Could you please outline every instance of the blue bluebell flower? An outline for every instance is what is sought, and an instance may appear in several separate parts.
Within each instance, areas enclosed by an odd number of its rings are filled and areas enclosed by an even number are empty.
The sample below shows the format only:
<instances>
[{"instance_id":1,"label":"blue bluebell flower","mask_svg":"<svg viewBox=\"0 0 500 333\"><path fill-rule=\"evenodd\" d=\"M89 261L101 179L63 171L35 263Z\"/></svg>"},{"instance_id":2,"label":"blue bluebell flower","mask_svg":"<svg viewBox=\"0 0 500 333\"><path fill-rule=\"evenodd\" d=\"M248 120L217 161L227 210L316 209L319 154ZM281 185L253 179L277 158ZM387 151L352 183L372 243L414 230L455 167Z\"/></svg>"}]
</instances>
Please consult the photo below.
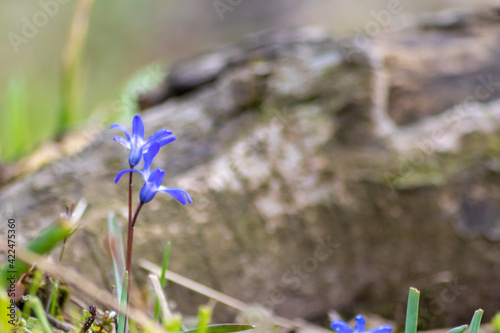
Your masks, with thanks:
<instances>
[{"instance_id":1,"label":"blue bluebell flower","mask_svg":"<svg viewBox=\"0 0 500 333\"><path fill-rule=\"evenodd\" d=\"M123 126L119 124L115 124L111 125L111 129L120 129L126 134L126 138L115 136L113 139L121 144L130 150L129 157L129 164L131 168L135 167L140 162L143 155L147 153L152 144L156 142L159 143L160 147L176 140L176 136L172 136L172 131L164 129L159 130L147 139L144 141L144 125L140 115L135 115L132 124L132 134Z\"/></svg>"},{"instance_id":2,"label":"blue bluebell flower","mask_svg":"<svg viewBox=\"0 0 500 333\"><path fill-rule=\"evenodd\" d=\"M331 323L331 328L338 333L362 333L366 332L373 333L390 333L392 330L392 326L388 325L384 325L367 331L365 327L366 321L362 315L358 315L355 317L356 323L354 330L346 323L341 320L336 320Z\"/></svg>"},{"instance_id":3,"label":"blue bluebell flower","mask_svg":"<svg viewBox=\"0 0 500 333\"><path fill-rule=\"evenodd\" d=\"M144 165L143 170L131 169L123 170L118 173L115 179L115 184L119 181L122 175L129 172L136 172L140 174L145 181L145 183L141 189L140 194L140 199L141 203L148 203L153 199L158 192L168 193L185 206L188 202L192 204L193 202L191 198L187 192L178 188L169 188L161 185L164 177L165 171L161 169L150 170L153 159L158 153L161 145L157 142L154 142L149 148L147 153L144 154Z\"/></svg>"}]
</instances>

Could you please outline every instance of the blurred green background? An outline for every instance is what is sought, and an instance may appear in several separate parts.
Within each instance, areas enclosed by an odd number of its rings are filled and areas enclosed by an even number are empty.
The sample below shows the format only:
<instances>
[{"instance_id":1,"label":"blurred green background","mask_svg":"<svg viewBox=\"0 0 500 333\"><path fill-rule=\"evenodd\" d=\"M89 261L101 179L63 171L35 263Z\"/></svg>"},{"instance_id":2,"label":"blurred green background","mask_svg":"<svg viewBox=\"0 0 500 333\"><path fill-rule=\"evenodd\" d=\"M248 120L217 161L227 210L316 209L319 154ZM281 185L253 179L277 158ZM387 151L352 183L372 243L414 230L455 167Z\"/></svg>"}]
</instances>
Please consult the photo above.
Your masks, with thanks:
<instances>
[{"instance_id":1,"label":"blurred green background","mask_svg":"<svg viewBox=\"0 0 500 333\"><path fill-rule=\"evenodd\" d=\"M373 12L385 9L391 0L364 0L360 1L340 0L311 0L306 3L293 0L269 0L277 10L264 20L258 9L260 2L245 0L231 12L225 12L223 21L217 13L212 0L172 1L148 0L95 0L90 16L88 35L80 66L81 74L75 81L81 97L76 113L77 122L71 128L118 116L111 113L123 89L134 73L154 62L167 66L173 61L236 40L246 33L266 28L306 24L326 26L335 36L360 31L366 23L374 19ZM0 4L0 24L3 37L0 41L0 129L0 162L11 162L27 154L45 140L53 139L65 127L60 125L61 95L61 60L78 0L9 1L3 0ZM498 1L478 0L470 1L422 1L399 0L403 10L397 20L410 20L415 14L445 9L468 8L493 4ZM26 21L32 22L37 18L41 20L37 32L24 43L18 45L18 53L11 43L12 33L22 37ZM47 15L47 5L54 15ZM45 23L41 11L48 18Z\"/></svg>"}]
</instances>

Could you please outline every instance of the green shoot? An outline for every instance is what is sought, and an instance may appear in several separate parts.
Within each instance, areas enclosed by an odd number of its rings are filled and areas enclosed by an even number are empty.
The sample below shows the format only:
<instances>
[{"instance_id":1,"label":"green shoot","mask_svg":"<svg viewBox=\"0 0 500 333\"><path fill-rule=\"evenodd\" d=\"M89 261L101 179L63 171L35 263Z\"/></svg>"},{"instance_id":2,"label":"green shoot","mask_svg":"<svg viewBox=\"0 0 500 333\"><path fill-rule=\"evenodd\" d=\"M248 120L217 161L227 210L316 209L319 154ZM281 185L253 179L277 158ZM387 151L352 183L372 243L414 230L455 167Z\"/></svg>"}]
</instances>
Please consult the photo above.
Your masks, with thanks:
<instances>
[{"instance_id":1,"label":"green shoot","mask_svg":"<svg viewBox=\"0 0 500 333\"><path fill-rule=\"evenodd\" d=\"M29 301L27 302L33 309L42 327L44 333L52 333L53 331L49 324L41 302L40 301L37 297L31 297Z\"/></svg>"},{"instance_id":2,"label":"green shoot","mask_svg":"<svg viewBox=\"0 0 500 333\"><path fill-rule=\"evenodd\" d=\"M207 333L207 327L210 323L211 317L211 309L207 306L200 306L198 313L198 332L201 333Z\"/></svg>"},{"instance_id":3,"label":"green shoot","mask_svg":"<svg viewBox=\"0 0 500 333\"><path fill-rule=\"evenodd\" d=\"M36 294L41 284L42 279L43 275L42 271L38 270L36 270L33 276L33 280L31 284L30 289L28 294L30 299L35 297ZM29 302L27 302L24 307L23 310L23 318L28 319L30 315L31 311L31 306Z\"/></svg>"},{"instance_id":4,"label":"green shoot","mask_svg":"<svg viewBox=\"0 0 500 333\"><path fill-rule=\"evenodd\" d=\"M169 241L166 246L163 258L162 271L161 269L160 283L162 290L166 287L166 273L170 252L171 244ZM160 302L158 298L157 297L155 304L154 320L157 321L158 319L159 312L160 308Z\"/></svg>"},{"instance_id":5,"label":"green shoot","mask_svg":"<svg viewBox=\"0 0 500 333\"><path fill-rule=\"evenodd\" d=\"M468 333L478 333L482 317L482 316L484 312L482 309L477 309L479 310L476 310L471 321Z\"/></svg>"},{"instance_id":6,"label":"green shoot","mask_svg":"<svg viewBox=\"0 0 500 333\"><path fill-rule=\"evenodd\" d=\"M414 288L410 288L409 293L406 318L405 333L417 333L418 317L419 299L420 295L420 291Z\"/></svg>"},{"instance_id":7,"label":"green shoot","mask_svg":"<svg viewBox=\"0 0 500 333\"><path fill-rule=\"evenodd\" d=\"M59 289L59 285L57 279L53 281L51 291L47 305L46 310L51 316L55 316L57 301Z\"/></svg>"},{"instance_id":8,"label":"green shoot","mask_svg":"<svg viewBox=\"0 0 500 333\"><path fill-rule=\"evenodd\" d=\"M123 309L126 309L127 301L127 295L128 273L129 272L125 271L124 279L123 280L121 296L119 302L120 310L118 320L118 328L117 332L119 333L123 333L125 332L125 328L128 327L128 326L125 319L127 317L125 313L123 313Z\"/></svg>"},{"instance_id":9,"label":"green shoot","mask_svg":"<svg viewBox=\"0 0 500 333\"><path fill-rule=\"evenodd\" d=\"M463 333L468 327L468 325L461 325L463 326L456 327L448 331L447 333Z\"/></svg>"},{"instance_id":10,"label":"green shoot","mask_svg":"<svg viewBox=\"0 0 500 333\"><path fill-rule=\"evenodd\" d=\"M125 270L125 258L124 251L122 234L122 230L119 224L116 219L114 213L110 212L108 216L108 241L113 262L114 272L114 276L117 299L120 300L121 296L123 281Z\"/></svg>"}]
</instances>

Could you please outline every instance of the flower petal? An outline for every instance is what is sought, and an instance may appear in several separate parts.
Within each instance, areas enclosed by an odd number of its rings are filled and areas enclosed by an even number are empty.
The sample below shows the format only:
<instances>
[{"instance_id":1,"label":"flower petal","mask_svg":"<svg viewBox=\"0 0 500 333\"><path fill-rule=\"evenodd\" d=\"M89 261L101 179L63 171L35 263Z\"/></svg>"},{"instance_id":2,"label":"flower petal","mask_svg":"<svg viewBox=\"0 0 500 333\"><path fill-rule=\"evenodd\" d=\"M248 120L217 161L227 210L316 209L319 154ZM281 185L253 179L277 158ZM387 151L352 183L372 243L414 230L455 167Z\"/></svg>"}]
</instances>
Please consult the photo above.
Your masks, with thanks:
<instances>
[{"instance_id":1,"label":"flower petal","mask_svg":"<svg viewBox=\"0 0 500 333\"><path fill-rule=\"evenodd\" d=\"M155 183L158 189L161 185L165 174L165 171L161 169L156 169L159 170L155 179Z\"/></svg>"},{"instance_id":2,"label":"flower petal","mask_svg":"<svg viewBox=\"0 0 500 333\"><path fill-rule=\"evenodd\" d=\"M352 333L353 331L353 330L348 324L341 320L336 320L332 322L330 326L334 330L338 333Z\"/></svg>"},{"instance_id":3,"label":"flower petal","mask_svg":"<svg viewBox=\"0 0 500 333\"><path fill-rule=\"evenodd\" d=\"M141 142L144 138L144 125L141 117L139 116L141 115L136 114L134 117L132 124L132 136L137 137L137 136L141 138L142 139Z\"/></svg>"},{"instance_id":4,"label":"flower petal","mask_svg":"<svg viewBox=\"0 0 500 333\"><path fill-rule=\"evenodd\" d=\"M115 183L117 183L123 175L124 174L130 172L135 172L140 173L143 178L145 178L143 172L139 170L133 169L127 169L119 172L115 178Z\"/></svg>"},{"instance_id":5,"label":"flower petal","mask_svg":"<svg viewBox=\"0 0 500 333\"><path fill-rule=\"evenodd\" d=\"M168 193L182 204L185 205L188 201L191 205L194 202L187 192L178 188L168 188L164 186L160 186L159 190L157 191L164 193Z\"/></svg>"},{"instance_id":6,"label":"flower petal","mask_svg":"<svg viewBox=\"0 0 500 333\"><path fill-rule=\"evenodd\" d=\"M362 315L358 314L355 318L356 322L355 327L355 331L362 332L366 331L365 330L366 321L364 317Z\"/></svg>"},{"instance_id":7,"label":"flower petal","mask_svg":"<svg viewBox=\"0 0 500 333\"><path fill-rule=\"evenodd\" d=\"M390 333L392 331L393 327L389 325L384 325L370 330L365 332L374 333Z\"/></svg>"},{"instance_id":8,"label":"flower petal","mask_svg":"<svg viewBox=\"0 0 500 333\"><path fill-rule=\"evenodd\" d=\"M167 144L176 140L177 138L174 136L169 136L157 140L155 141L149 141L149 137L146 141L143 146L143 151L146 153L154 142L158 142L160 146L161 147Z\"/></svg>"},{"instance_id":9,"label":"flower petal","mask_svg":"<svg viewBox=\"0 0 500 333\"><path fill-rule=\"evenodd\" d=\"M119 124L114 124L112 125L111 125L110 129L117 129L122 130L125 134L127 138L128 141L130 141L131 136L129 131L123 126Z\"/></svg>"},{"instance_id":10,"label":"flower petal","mask_svg":"<svg viewBox=\"0 0 500 333\"><path fill-rule=\"evenodd\" d=\"M169 130L165 129L160 129L151 136L145 141L145 145L146 145L150 146L153 142L158 141L163 138L170 136L173 132Z\"/></svg>"},{"instance_id":11,"label":"flower petal","mask_svg":"<svg viewBox=\"0 0 500 333\"><path fill-rule=\"evenodd\" d=\"M132 139L130 151L129 156L129 163L130 167L133 167L140 163L143 153L142 146L136 143L134 139Z\"/></svg>"},{"instance_id":12,"label":"flower petal","mask_svg":"<svg viewBox=\"0 0 500 333\"><path fill-rule=\"evenodd\" d=\"M171 137L167 137L160 140L157 142L161 145L159 146L163 146L176 140L178 138L174 136L169 136Z\"/></svg>"},{"instance_id":13,"label":"flower petal","mask_svg":"<svg viewBox=\"0 0 500 333\"><path fill-rule=\"evenodd\" d=\"M155 158L158 153L160 149L160 147L159 143L155 142L154 142L149 149L144 155L144 165L143 170L148 172L149 174L150 167L154 158Z\"/></svg>"},{"instance_id":14,"label":"flower petal","mask_svg":"<svg viewBox=\"0 0 500 333\"><path fill-rule=\"evenodd\" d=\"M126 148L130 149L130 142L125 139L126 138L116 136L112 138L114 139L112 140L116 141L121 144Z\"/></svg>"},{"instance_id":15,"label":"flower petal","mask_svg":"<svg viewBox=\"0 0 500 333\"><path fill-rule=\"evenodd\" d=\"M158 190L154 184L155 183L150 182L146 182L141 189L139 196L142 203L147 203L153 200L153 199L158 191Z\"/></svg>"}]
</instances>

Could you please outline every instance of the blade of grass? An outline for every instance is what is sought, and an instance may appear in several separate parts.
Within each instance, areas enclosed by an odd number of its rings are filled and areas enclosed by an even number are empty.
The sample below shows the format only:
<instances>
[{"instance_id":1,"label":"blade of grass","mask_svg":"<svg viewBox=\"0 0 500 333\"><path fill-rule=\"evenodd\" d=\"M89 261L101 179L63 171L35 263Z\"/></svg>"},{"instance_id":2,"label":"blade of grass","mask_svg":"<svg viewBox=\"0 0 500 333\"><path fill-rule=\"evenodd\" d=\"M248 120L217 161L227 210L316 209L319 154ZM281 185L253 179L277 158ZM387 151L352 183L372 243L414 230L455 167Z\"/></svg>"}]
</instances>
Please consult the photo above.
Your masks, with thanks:
<instances>
[{"instance_id":1,"label":"blade of grass","mask_svg":"<svg viewBox=\"0 0 500 333\"><path fill-rule=\"evenodd\" d=\"M128 273L129 272L125 271L123 282L121 295L120 302L120 308L122 309L126 308L127 298L127 291L128 277ZM120 311L118 318L118 328L117 332L119 333L123 333L125 332L125 328L128 327L128 326L125 319L127 317L125 313L121 312Z\"/></svg>"},{"instance_id":2,"label":"blade of grass","mask_svg":"<svg viewBox=\"0 0 500 333\"><path fill-rule=\"evenodd\" d=\"M28 295L29 295L29 298L34 298L40 286L42 280L43 274L41 270L36 270L34 273L33 278ZM31 313L31 303L27 302L26 302L23 309L23 318L28 319Z\"/></svg>"},{"instance_id":3,"label":"blade of grass","mask_svg":"<svg viewBox=\"0 0 500 333\"><path fill-rule=\"evenodd\" d=\"M476 310L471 321L468 332L466 333L478 333L480 326L481 321L484 311L481 309L477 309L479 310Z\"/></svg>"},{"instance_id":4,"label":"blade of grass","mask_svg":"<svg viewBox=\"0 0 500 333\"><path fill-rule=\"evenodd\" d=\"M448 333L463 333L468 327L468 325L461 325L463 326L459 326L452 329L447 332Z\"/></svg>"},{"instance_id":5,"label":"blade of grass","mask_svg":"<svg viewBox=\"0 0 500 333\"><path fill-rule=\"evenodd\" d=\"M420 291L414 288L410 288L409 293L406 318L405 333L417 333L418 317L419 299L420 295Z\"/></svg>"},{"instance_id":6,"label":"blade of grass","mask_svg":"<svg viewBox=\"0 0 500 333\"><path fill-rule=\"evenodd\" d=\"M30 143L30 127L26 120L27 108L26 100L28 100L27 95L26 86L23 80L16 77L10 79L7 86L5 104L2 113L3 122L0 145L0 156L2 160L13 160L21 156L24 152L28 150Z\"/></svg>"},{"instance_id":7,"label":"blade of grass","mask_svg":"<svg viewBox=\"0 0 500 333\"><path fill-rule=\"evenodd\" d=\"M59 290L59 285L57 280L55 280L52 284L51 292L49 298L49 300L47 304L46 311L48 314L49 312L51 316L55 317L55 312L57 303L57 299Z\"/></svg>"},{"instance_id":8,"label":"blade of grass","mask_svg":"<svg viewBox=\"0 0 500 333\"><path fill-rule=\"evenodd\" d=\"M81 66L87 35L90 12L95 0L79 0L76 6L70 29L69 36L63 53L60 104L60 112L58 128L59 134L61 134L76 123L80 115L79 110L81 103L83 81L81 73Z\"/></svg>"},{"instance_id":9,"label":"blade of grass","mask_svg":"<svg viewBox=\"0 0 500 333\"><path fill-rule=\"evenodd\" d=\"M150 274L148 277L151 284L156 295L156 298L159 304L160 309L161 307L162 317L163 321L164 321L172 317L172 314L168 306L168 304L165 296L159 279L156 275Z\"/></svg>"},{"instance_id":10,"label":"blade of grass","mask_svg":"<svg viewBox=\"0 0 500 333\"><path fill-rule=\"evenodd\" d=\"M108 216L108 239L110 250L112 256L114 271L114 275L116 290L117 299L120 301L123 282L125 271L125 259L123 243L122 232L120 225L119 225L113 212L110 212Z\"/></svg>"},{"instance_id":11,"label":"blade of grass","mask_svg":"<svg viewBox=\"0 0 500 333\"><path fill-rule=\"evenodd\" d=\"M166 272L168 264L168 262L170 254L171 243L169 241L166 246L164 254L160 279L160 283L162 290L166 287ZM158 298L157 297L155 304L154 320L157 321L158 319L159 312L160 308L160 302Z\"/></svg>"},{"instance_id":12,"label":"blade of grass","mask_svg":"<svg viewBox=\"0 0 500 333\"><path fill-rule=\"evenodd\" d=\"M43 308L41 301L36 297L32 297L27 303L29 303L33 309L42 327L44 333L53 333L53 331L49 323Z\"/></svg>"}]
</instances>

